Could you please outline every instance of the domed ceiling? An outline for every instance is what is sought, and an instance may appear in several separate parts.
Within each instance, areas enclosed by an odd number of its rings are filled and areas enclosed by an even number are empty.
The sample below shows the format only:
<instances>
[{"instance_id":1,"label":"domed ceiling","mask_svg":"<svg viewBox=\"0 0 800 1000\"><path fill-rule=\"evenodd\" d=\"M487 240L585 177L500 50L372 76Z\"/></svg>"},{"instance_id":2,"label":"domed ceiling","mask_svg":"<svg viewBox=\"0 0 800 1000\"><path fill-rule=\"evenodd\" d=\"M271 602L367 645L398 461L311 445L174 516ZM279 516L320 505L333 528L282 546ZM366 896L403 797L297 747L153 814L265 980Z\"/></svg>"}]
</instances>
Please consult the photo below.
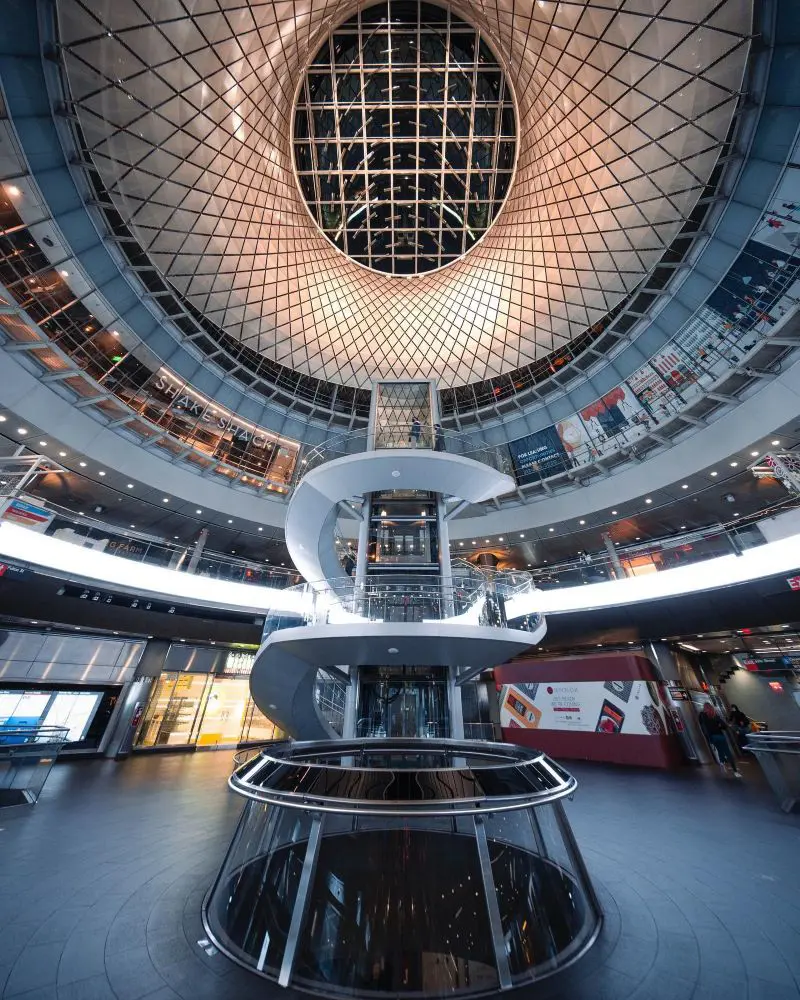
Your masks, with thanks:
<instances>
[{"instance_id":1,"label":"domed ceiling","mask_svg":"<svg viewBox=\"0 0 800 1000\"><path fill-rule=\"evenodd\" d=\"M292 120L298 83L329 34L361 8L356 3L311 0L58 0L59 27L72 97L91 156L116 206L157 267L179 292L228 334L281 364L322 379L362 387L377 378L436 378L441 387L461 385L512 370L555 350L597 322L642 280L678 233L711 174L727 135L743 80L752 23L752 0L507 0L453 4L453 11L489 39L517 99L517 167L505 202L490 229L460 258L437 270L407 275L381 274L349 259L321 232L307 208L293 169ZM427 168L420 159L415 180L422 186ZM391 18L380 30L392 46ZM451 139L445 114L441 142ZM417 19L425 30L424 2Z\"/></svg>"}]
</instances>

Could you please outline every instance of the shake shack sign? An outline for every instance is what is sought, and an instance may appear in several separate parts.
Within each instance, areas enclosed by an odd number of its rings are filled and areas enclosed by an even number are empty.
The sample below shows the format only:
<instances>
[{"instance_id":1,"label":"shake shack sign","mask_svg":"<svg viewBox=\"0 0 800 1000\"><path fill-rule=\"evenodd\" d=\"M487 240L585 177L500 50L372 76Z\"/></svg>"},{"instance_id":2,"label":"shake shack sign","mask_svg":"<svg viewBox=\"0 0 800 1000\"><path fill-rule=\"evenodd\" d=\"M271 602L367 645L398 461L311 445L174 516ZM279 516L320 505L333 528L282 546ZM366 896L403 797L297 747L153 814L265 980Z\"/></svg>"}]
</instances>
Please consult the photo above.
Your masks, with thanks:
<instances>
[{"instance_id":1,"label":"shake shack sign","mask_svg":"<svg viewBox=\"0 0 800 1000\"><path fill-rule=\"evenodd\" d=\"M162 374L155 383L154 389L169 400L169 409L179 411L223 433L229 434L234 441L244 444L250 444L257 448L273 447L286 442L280 442L278 438L254 427L238 423L230 412L213 405L210 401L199 398L187 392L185 387ZM283 448L287 454L289 449Z\"/></svg>"}]
</instances>

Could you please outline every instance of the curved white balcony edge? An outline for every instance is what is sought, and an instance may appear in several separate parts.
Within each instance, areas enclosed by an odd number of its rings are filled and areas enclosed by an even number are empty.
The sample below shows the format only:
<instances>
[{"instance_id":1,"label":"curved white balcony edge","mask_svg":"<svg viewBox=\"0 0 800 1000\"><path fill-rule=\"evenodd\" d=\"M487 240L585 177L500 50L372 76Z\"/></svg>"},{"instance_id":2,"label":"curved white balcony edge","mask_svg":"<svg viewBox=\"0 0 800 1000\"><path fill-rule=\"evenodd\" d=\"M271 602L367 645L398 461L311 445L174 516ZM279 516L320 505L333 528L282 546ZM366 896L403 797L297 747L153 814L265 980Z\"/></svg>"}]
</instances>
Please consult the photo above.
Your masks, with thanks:
<instances>
[{"instance_id":1,"label":"curved white balcony edge","mask_svg":"<svg viewBox=\"0 0 800 1000\"><path fill-rule=\"evenodd\" d=\"M462 622L393 623L360 621L352 624L308 626L284 629L271 634L258 652L250 678L251 694L260 710L294 738L303 740L339 738L319 712L314 695L314 684L319 668L337 665L360 666L394 662L408 666L447 667L454 664L473 667L488 668L503 662L541 640L546 631L544 622L535 632L480 626L465 626Z\"/></svg>"},{"instance_id":2,"label":"curved white balcony edge","mask_svg":"<svg viewBox=\"0 0 800 1000\"><path fill-rule=\"evenodd\" d=\"M137 595L149 595L171 601L182 601L209 607L266 614L267 610L302 613L308 602L306 597L292 588L280 589L220 580L173 570L78 546L71 542L44 535L8 522L0 522L0 559L44 571L62 578L96 587L109 587Z\"/></svg>"},{"instance_id":3,"label":"curved white balcony edge","mask_svg":"<svg viewBox=\"0 0 800 1000\"><path fill-rule=\"evenodd\" d=\"M69 580L137 595L145 594L173 601L187 601L209 607L264 614L269 611L303 614L311 610L314 602L308 593L224 581L167 569L88 549L5 522L0 522L0 561L7 561ZM800 570L800 533L745 551L741 556L729 555L642 577L534 592L507 600L506 615L509 620L532 613L555 614L625 605L714 589Z\"/></svg>"},{"instance_id":4,"label":"curved white balcony edge","mask_svg":"<svg viewBox=\"0 0 800 1000\"><path fill-rule=\"evenodd\" d=\"M777 541L746 550L740 555L726 555L682 567L643 576L523 594L508 601L505 609L508 620L536 611L548 615L625 605L685 595L730 586L785 573L792 573L800 568L800 533Z\"/></svg>"},{"instance_id":5,"label":"curved white balcony edge","mask_svg":"<svg viewBox=\"0 0 800 1000\"><path fill-rule=\"evenodd\" d=\"M420 449L389 449L359 453L332 460L310 471L297 486L290 501L285 522L286 543L296 568L312 585L341 577L342 571L335 548L334 527L339 503L351 497L392 489L432 491L477 504L515 490L514 478L478 461L457 455Z\"/></svg>"}]
</instances>

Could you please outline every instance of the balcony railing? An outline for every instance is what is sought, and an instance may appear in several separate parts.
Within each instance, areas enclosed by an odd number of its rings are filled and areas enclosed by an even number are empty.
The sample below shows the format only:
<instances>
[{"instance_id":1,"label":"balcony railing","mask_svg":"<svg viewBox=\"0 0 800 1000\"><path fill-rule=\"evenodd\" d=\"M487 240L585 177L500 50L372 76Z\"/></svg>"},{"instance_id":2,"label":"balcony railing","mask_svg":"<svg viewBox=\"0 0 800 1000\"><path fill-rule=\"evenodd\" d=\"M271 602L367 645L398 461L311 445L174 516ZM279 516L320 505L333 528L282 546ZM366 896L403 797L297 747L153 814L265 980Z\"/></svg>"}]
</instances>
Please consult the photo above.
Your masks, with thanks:
<instances>
[{"instance_id":1,"label":"balcony railing","mask_svg":"<svg viewBox=\"0 0 800 1000\"><path fill-rule=\"evenodd\" d=\"M450 580L423 574L404 574L401 581L395 576L369 576L362 584L349 577L336 580L321 588L311 588L308 584L293 588L303 598L297 602L301 610L289 616L284 612L268 613L264 633L304 625L347 624L351 622L378 622L408 624L440 621L467 625L517 629L533 633L542 623L542 616L534 613L509 623L505 610L506 601L536 590L529 574L496 572L484 573L473 566L467 570L456 570Z\"/></svg>"},{"instance_id":2,"label":"balcony railing","mask_svg":"<svg viewBox=\"0 0 800 1000\"><path fill-rule=\"evenodd\" d=\"M311 470L329 461L373 449L378 452L391 449L411 449L441 452L453 454L479 462L509 476L513 476L513 466L507 444L490 444L478 433L466 434L422 424L418 435L412 432L411 424L405 423L394 425L384 425L377 430L373 440L370 432L364 429L345 433L332 438L314 448L305 451L295 470L293 487Z\"/></svg>"}]
</instances>

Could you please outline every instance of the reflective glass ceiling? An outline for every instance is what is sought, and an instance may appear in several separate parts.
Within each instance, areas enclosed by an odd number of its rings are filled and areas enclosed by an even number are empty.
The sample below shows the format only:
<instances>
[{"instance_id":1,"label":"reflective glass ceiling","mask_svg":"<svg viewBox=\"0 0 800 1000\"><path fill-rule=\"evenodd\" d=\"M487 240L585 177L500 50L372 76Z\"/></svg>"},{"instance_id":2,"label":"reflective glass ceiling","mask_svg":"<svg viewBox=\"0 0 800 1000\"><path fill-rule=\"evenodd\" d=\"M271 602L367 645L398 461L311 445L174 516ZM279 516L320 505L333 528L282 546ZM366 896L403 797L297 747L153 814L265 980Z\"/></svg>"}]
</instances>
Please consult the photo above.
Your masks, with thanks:
<instances>
[{"instance_id":1,"label":"reflective glass ceiling","mask_svg":"<svg viewBox=\"0 0 800 1000\"><path fill-rule=\"evenodd\" d=\"M207 0L199 7L148 0L58 0L59 25L71 94L94 163L124 219L161 272L189 303L238 341L299 372L350 386L364 386L377 378L437 378L441 387L460 386L521 367L565 346L601 320L653 269L690 214L718 158L739 100L752 26L752 0L559 0L516 0L489 6L475 0L459 9L491 43L518 98L517 171L505 203L484 238L446 268L440 247L427 255L437 269L404 277L365 268L339 253L310 217L293 173L292 124L295 94L305 68L335 28L355 15L356 4L309 0L302 7L269 0Z\"/></svg>"}]
</instances>

